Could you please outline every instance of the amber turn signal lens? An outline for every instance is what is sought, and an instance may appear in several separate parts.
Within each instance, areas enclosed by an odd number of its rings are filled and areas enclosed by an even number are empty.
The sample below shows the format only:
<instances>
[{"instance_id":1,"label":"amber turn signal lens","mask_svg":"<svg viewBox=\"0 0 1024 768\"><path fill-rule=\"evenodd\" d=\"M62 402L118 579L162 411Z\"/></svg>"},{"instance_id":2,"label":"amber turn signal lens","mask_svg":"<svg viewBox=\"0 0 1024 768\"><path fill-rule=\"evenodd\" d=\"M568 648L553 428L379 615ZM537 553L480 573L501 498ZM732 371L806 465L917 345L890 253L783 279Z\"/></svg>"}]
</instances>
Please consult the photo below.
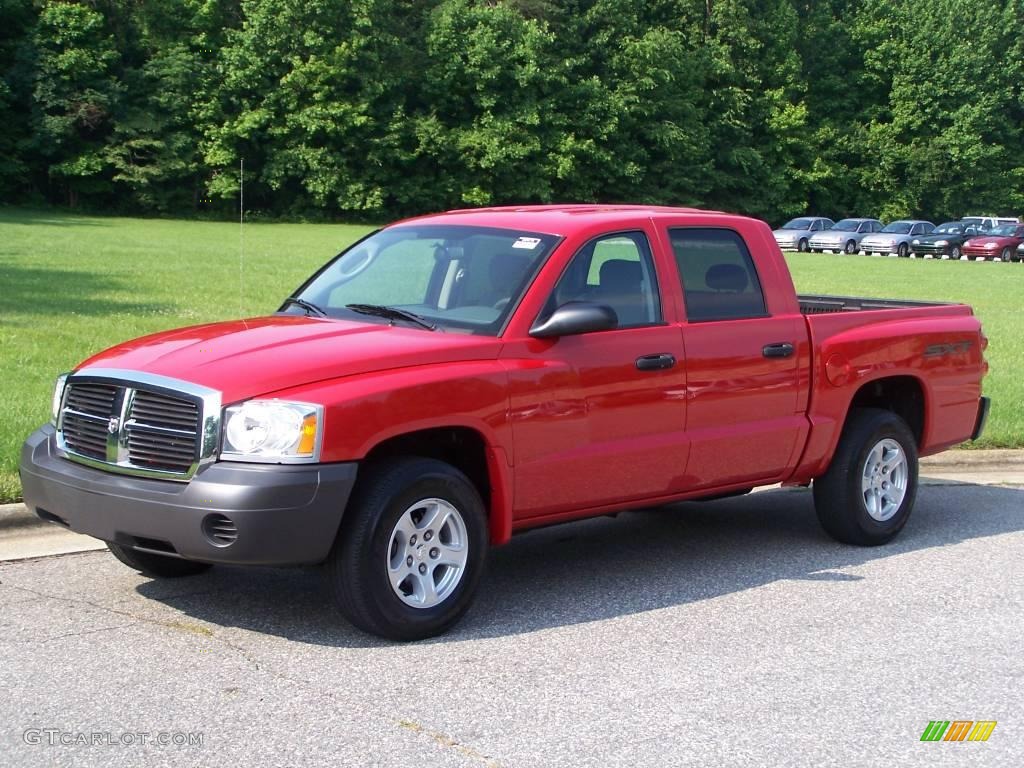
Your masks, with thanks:
<instances>
[{"instance_id":1,"label":"amber turn signal lens","mask_svg":"<svg viewBox=\"0 0 1024 768\"><path fill-rule=\"evenodd\" d=\"M299 442L297 448L298 455L312 455L314 451L317 432L317 417L314 413L304 418Z\"/></svg>"}]
</instances>

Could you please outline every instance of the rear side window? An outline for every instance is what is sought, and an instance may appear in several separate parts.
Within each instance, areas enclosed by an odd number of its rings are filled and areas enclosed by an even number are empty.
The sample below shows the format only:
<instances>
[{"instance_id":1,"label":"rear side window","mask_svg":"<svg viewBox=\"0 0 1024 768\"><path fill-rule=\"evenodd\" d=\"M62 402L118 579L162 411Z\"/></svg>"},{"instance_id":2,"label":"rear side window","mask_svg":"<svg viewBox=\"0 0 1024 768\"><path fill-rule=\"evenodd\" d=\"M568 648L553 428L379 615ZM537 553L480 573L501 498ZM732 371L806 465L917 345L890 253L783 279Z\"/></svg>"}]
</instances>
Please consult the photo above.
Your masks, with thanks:
<instances>
[{"instance_id":1,"label":"rear side window","mask_svg":"<svg viewBox=\"0 0 1024 768\"><path fill-rule=\"evenodd\" d=\"M713 228L670 229L670 238L684 291L687 316L690 322L695 322L763 317L768 315L759 279L748 249L742 238L734 230Z\"/></svg>"}]
</instances>

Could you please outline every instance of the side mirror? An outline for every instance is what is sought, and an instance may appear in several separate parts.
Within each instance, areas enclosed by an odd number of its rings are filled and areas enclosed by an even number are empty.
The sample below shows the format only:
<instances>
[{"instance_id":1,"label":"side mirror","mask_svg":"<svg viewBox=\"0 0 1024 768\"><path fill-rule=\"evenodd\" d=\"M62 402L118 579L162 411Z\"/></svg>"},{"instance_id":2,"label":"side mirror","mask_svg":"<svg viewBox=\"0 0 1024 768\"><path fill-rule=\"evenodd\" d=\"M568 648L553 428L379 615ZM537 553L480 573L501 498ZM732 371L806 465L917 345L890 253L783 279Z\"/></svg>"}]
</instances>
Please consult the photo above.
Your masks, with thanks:
<instances>
[{"instance_id":1,"label":"side mirror","mask_svg":"<svg viewBox=\"0 0 1024 768\"><path fill-rule=\"evenodd\" d=\"M613 329L618 326L618 316L611 307L590 302L569 302L557 308L548 319L535 325L530 331L530 336L537 338L552 338Z\"/></svg>"}]
</instances>

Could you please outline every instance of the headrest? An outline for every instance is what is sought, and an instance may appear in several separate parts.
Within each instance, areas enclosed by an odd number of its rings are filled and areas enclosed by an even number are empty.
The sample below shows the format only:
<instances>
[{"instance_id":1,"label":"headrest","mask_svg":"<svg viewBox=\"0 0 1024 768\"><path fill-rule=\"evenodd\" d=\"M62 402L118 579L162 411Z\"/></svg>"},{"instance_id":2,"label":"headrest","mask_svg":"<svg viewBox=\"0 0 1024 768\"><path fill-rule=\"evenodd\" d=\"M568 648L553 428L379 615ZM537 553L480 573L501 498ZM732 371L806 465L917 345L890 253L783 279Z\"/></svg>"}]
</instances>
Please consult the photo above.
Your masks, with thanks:
<instances>
[{"instance_id":1,"label":"headrest","mask_svg":"<svg viewBox=\"0 0 1024 768\"><path fill-rule=\"evenodd\" d=\"M632 261L621 259L613 259L602 263L599 276L601 288L631 288L638 287L642 281L642 273L641 264L637 261Z\"/></svg>"},{"instance_id":2,"label":"headrest","mask_svg":"<svg viewBox=\"0 0 1024 768\"><path fill-rule=\"evenodd\" d=\"M719 291L743 292L748 286L748 273L742 266L731 264L715 264L708 269L705 276L705 282L708 288Z\"/></svg>"},{"instance_id":3,"label":"headrest","mask_svg":"<svg viewBox=\"0 0 1024 768\"><path fill-rule=\"evenodd\" d=\"M492 257L489 264L489 270L491 281L495 286L514 288L523 278L530 267L532 261L529 257L522 254L509 253L507 254L498 254Z\"/></svg>"}]
</instances>

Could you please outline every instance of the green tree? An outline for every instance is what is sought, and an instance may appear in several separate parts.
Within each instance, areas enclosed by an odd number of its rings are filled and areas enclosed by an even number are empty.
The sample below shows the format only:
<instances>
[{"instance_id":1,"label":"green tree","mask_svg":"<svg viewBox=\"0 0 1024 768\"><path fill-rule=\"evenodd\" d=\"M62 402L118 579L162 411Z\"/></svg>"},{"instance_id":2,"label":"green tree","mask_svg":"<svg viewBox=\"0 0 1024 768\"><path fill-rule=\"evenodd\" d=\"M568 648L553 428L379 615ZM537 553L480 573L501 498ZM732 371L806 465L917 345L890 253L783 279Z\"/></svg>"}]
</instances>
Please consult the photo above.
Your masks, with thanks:
<instances>
[{"instance_id":1,"label":"green tree","mask_svg":"<svg viewBox=\"0 0 1024 768\"><path fill-rule=\"evenodd\" d=\"M47 1L42 7L32 35L34 78L32 121L32 148L51 178L55 179L65 192L68 204L75 207L81 193L96 194L110 190L109 167L104 154L105 140L112 127L112 114L123 91L116 72L120 57L101 13L83 4Z\"/></svg>"}]
</instances>

